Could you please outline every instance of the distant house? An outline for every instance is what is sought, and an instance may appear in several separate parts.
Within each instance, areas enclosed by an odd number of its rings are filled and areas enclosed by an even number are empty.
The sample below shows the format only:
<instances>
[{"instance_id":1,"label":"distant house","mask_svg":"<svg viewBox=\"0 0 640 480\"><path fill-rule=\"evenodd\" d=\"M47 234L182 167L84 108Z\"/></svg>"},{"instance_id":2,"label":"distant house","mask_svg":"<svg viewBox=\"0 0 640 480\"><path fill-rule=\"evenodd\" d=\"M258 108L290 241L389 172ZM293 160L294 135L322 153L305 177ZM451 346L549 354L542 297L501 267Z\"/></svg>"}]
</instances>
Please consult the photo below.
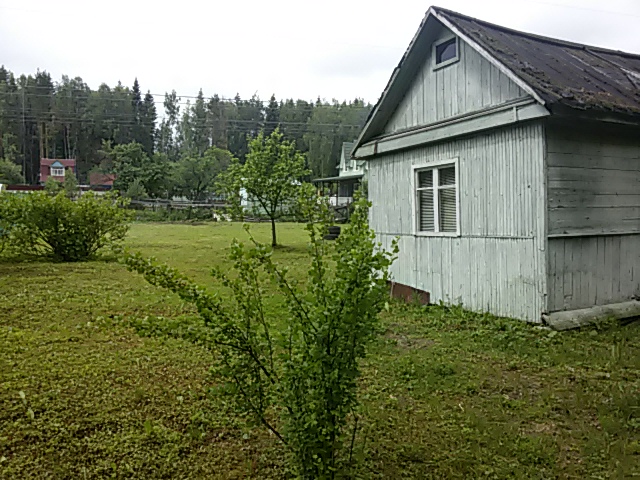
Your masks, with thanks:
<instances>
[{"instance_id":1,"label":"distant house","mask_svg":"<svg viewBox=\"0 0 640 480\"><path fill-rule=\"evenodd\" d=\"M432 302L460 303L468 309L558 326L601 315L640 314L640 266L640 56L515 31L440 8L431 7L367 121L354 148L354 158L369 161L370 224L384 245L400 237L400 254L391 271L401 288L429 294Z\"/></svg>"},{"instance_id":2,"label":"distant house","mask_svg":"<svg viewBox=\"0 0 640 480\"><path fill-rule=\"evenodd\" d=\"M51 177L59 181L64 181L65 172L67 169L71 169L73 173L77 175L76 168L76 159L52 159L42 158L40 161L40 169L39 182L43 184Z\"/></svg>"},{"instance_id":3,"label":"distant house","mask_svg":"<svg viewBox=\"0 0 640 480\"><path fill-rule=\"evenodd\" d=\"M350 204L353 200L354 193L366 178L368 167L368 163L363 160L356 160L351 156L355 142L343 142L341 150L339 162L336 166L338 171L338 176L322 178L313 180L320 188L324 193L329 194L331 203L335 206L346 205Z\"/></svg>"},{"instance_id":4,"label":"distant house","mask_svg":"<svg viewBox=\"0 0 640 480\"><path fill-rule=\"evenodd\" d=\"M113 189L113 185L116 178L115 174L108 174L96 172L91 172L89 175L89 184L91 188L97 188L107 190Z\"/></svg>"},{"instance_id":5,"label":"distant house","mask_svg":"<svg viewBox=\"0 0 640 480\"><path fill-rule=\"evenodd\" d=\"M351 142L345 142L342 144L340 161L337 167L339 173L339 177L351 177L359 175L365 178L369 164L363 160L357 160L351 157L352 152L355 145L355 141Z\"/></svg>"}]
</instances>

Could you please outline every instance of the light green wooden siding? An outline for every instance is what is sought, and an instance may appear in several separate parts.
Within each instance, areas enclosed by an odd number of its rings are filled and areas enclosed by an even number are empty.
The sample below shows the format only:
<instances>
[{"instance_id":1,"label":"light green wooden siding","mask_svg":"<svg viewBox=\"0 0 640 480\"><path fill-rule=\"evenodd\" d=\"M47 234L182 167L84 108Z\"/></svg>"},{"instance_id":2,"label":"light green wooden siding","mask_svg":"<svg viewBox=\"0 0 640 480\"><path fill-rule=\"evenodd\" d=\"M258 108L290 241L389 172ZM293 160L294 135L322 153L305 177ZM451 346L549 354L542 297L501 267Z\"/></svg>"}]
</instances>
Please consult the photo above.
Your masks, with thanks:
<instances>
[{"instance_id":1,"label":"light green wooden siding","mask_svg":"<svg viewBox=\"0 0 640 480\"><path fill-rule=\"evenodd\" d=\"M462 40L459 41L460 61L434 71L431 49L413 80L385 128L385 133L391 133L413 127L426 125L460 115L474 112L485 108L502 104L511 100L528 96L523 90L499 70Z\"/></svg>"},{"instance_id":2,"label":"light green wooden siding","mask_svg":"<svg viewBox=\"0 0 640 480\"><path fill-rule=\"evenodd\" d=\"M549 312L568 310L627 301L640 294L640 129L628 129L624 127L587 126L579 124L569 127L553 123L547 127L548 204L549 259L548 270Z\"/></svg>"},{"instance_id":3,"label":"light green wooden siding","mask_svg":"<svg viewBox=\"0 0 640 480\"><path fill-rule=\"evenodd\" d=\"M371 225L384 245L389 245L395 236L400 236L400 255L392 270L395 281L431 292L433 302L461 303L467 308L537 322L546 306L545 290L546 274L544 226L544 144L543 129L540 124L523 124L449 142L431 145L370 160L369 192L373 204L370 214ZM414 235L414 217L412 211L412 166L455 159L459 161L460 219L460 237L427 237Z\"/></svg>"}]
</instances>

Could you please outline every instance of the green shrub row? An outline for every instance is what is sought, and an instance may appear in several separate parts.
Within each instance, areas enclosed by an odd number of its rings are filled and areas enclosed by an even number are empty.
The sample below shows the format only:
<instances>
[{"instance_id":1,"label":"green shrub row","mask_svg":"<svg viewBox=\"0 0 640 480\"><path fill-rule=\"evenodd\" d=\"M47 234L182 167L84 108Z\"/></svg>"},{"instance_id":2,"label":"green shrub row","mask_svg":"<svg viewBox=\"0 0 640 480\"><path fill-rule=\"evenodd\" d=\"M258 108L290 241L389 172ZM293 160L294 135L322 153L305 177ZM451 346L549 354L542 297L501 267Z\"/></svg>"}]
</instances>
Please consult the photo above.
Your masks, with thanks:
<instances>
[{"instance_id":1,"label":"green shrub row","mask_svg":"<svg viewBox=\"0 0 640 480\"><path fill-rule=\"evenodd\" d=\"M127 201L112 194L97 196L91 193L84 194L77 199L69 198L63 191L54 195L44 192L35 192L21 195L4 193L0 195L0 246L4 251L19 255L30 255L68 262L85 260L91 258L101 249L113 246L122 242L129 228L131 212L125 209Z\"/></svg>"}]
</instances>

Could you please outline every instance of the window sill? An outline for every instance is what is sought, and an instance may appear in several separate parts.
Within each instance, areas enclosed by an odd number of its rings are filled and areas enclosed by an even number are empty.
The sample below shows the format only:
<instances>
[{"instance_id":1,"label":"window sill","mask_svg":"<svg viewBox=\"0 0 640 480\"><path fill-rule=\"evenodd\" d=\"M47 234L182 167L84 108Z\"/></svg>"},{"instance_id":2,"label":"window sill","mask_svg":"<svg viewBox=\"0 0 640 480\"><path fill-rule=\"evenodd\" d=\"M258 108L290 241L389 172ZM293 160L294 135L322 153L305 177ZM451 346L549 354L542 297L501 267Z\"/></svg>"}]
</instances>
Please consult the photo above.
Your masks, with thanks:
<instances>
[{"instance_id":1,"label":"window sill","mask_svg":"<svg viewBox=\"0 0 640 480\"><path fill-rule=\"evenodd\" d=\"M414 232L413 236L418 237L459 237L462 235L458 232Z\"/></svg>"},{"instance_id":2,"label":"window sill","mask_svg":"<svg viewBox=\"0 0 640 480\"><path fill-rule=\"evenodd\" d=\"M436 71L456 63L460 61L460 57L456 57L454 58L433 66L433 71Z\"/></svg>"}]
</instances>

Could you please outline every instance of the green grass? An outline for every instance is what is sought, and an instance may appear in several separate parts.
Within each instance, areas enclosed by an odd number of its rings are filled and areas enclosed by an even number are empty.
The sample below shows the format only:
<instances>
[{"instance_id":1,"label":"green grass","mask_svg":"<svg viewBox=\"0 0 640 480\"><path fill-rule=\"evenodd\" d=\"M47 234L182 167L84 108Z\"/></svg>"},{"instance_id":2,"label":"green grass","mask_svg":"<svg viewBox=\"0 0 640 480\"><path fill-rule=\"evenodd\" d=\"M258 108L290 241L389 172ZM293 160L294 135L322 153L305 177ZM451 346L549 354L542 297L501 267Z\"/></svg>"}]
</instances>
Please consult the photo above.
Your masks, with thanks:
<instances>
[{"instance_id":1,"label":"green grass","mask_svg":"<svg viewBox=\"0 0 640 480\"><path fill-rule=\"evenodd\" d=\"M216 360L209 351L184 340L164 336L144 317L155 314L171 321L188 318L193 311L173 295L145 284L144 280L115 263L101 262L70 264L4 262L0 262L0 478L284 478L283 452L272 436L259 429L248 430L223 399L215 395L209 368ZM363 413L356 451L359 478L631 478L640 475L640 348L638 327L613 324L558 335L520 322L469 313L458 308L424 307L394 303L382 316L382 331L364 364L360 390ZM213 265L229 266L225 256L232 237L246 238L239 224L216 223L200 226L157 224L134 224L127 244L178 268L200 283L215 288L208 272ZM275 259L290 266L294 276L302 278L307 264L305 235L300 225L279 225L280 241L288 247L276 250ZM257 239L268 242L270 232L267 224L252 227ZM272 309L279 308L278 297L272 297Z\"/></svg>"}]
</instances>

